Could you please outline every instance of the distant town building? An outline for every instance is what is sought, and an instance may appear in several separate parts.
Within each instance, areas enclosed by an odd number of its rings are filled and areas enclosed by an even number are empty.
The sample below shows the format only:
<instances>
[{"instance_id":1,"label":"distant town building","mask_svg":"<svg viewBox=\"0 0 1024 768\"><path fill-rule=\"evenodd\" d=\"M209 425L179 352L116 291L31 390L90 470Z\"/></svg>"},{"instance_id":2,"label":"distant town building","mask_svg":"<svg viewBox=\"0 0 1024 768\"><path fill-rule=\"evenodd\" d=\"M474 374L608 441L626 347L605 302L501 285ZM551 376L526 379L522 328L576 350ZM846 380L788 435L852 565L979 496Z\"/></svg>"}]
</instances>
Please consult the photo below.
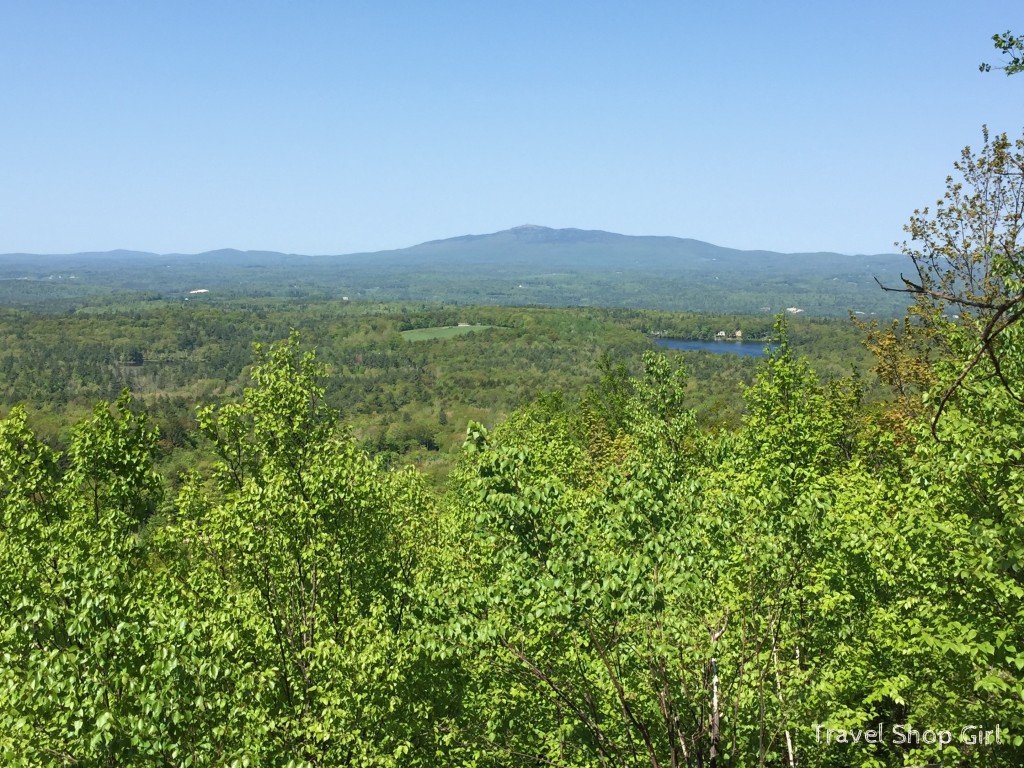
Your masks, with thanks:
<instances>
[{"instance_id":1,"label":"distant town building","mask_svg":"<svg viewBox=\"0 0 1024 768\"><path fill-rule=\"evenodd\" d=\"M804 310L800 308L793 306L795 307L790 307L786 308L785 312L792 314L796 314L804 312Z\"/></svg>"}]
</instances>

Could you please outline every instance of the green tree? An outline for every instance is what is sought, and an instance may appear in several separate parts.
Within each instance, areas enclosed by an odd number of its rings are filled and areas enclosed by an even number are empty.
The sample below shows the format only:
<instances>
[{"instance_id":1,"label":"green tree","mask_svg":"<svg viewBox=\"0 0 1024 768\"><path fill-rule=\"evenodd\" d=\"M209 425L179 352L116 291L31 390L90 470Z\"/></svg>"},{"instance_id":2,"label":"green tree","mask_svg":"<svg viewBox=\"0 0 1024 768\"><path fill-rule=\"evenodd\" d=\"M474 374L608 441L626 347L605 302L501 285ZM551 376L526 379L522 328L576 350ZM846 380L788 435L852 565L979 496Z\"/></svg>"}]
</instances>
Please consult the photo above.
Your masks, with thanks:
<instances>
[{"instance_id":1,"label":"green tree","mask_svg":"<svg viewBox=\"0 0 1024 768\"><path fill-rule=\"evenodd\" d=\"M147 428L145 417L134 414L127 392L113 406L98 404L91 419L75 427L63 472L54 453L37 442L26 426L24 412L17 408L0 426L0 570L2 577L0 616L0 751L22 764L129 762L154 750L149 727L137 727L150 719L146 710L144 673L159 652L149 631L153 614L146 587L147 548L139 529L160 503L161 485L152 468L157 435Z\"/></svg>"},{"instance_id":2,"label":"green tree","mask_svg":"<svg viewBox=\"0 0 1024 768\"><path fill-rule=\"evenodd\" d=\"M1002 54L1009 57L1002 66L998 66L993 68L1003 70L1008 76L1024 71L1024 37L1017 36L1008 31L1007 32L993 35L994 47ZM983 62L978 68L983 72L988 72L993 69L992 65Z\"/></svg>"},{"instance_id":3,"label":"green tree","mask_svg":"<svg viewBox=\"0 0 1024 768\"><path fill-rule=\"evenodd\" d=\"M1018 400L1020 395L1001 367L1001 335L1024 316L1024 250L1020 244L1024 219L1024 139L1011 140L1004 134L993 137L984 129L984 144L977 154L967 147L954 167L959 178L947 177L945 193L934 209L917 209L905 229L911 238L901 248L913 261L917 279L904 277L902 290L915 300L908 315L916 330L904 337L915 341L903 345L909 358L925 359L943 388L935 413L936 421L950 400L977 368L980 376L994 375ZM882 349L882 340L895 338L895 329L875 339L875 348Z\"/></svg>"},{"instance_id":4,"label":"green tree","mask_svg":"<svg viewBox=\"0 0 1024 768\"><path fill-rule=\"evenodd\" d=\"M425 747L434 737L429 696L416 692L418 652L406 632L419 555L429 539L425 527L431 504L420 480L409 472L385 473L346 436L337 432L336 415L323 404L323 368L311 353L301 353L295 334L288 342L257 350L252 380L240 403L200 410L198 423L219 454L216 492L208 496L195 483L186 491L178 537L193 550L197 570L188 577L216 596L237 641L241 667L253 675L241 743L254 759L301 764L408 765L413 747Z\"/></svg>"},{"instance_id":5,"label":"green tree","mask_svg":"<svg viewBox=\"0 0 1024 768\"><path fill-rule=\"evenodd\" d=\"M491 434L471 428L466 465L453 486L453 512L471 539L454 594L462 595L450 635L474 660L475 686L467 704L481 749L493 751L498 762L534 760L562 765L716 765L794 761L816 712L850 714L853 703L872 693L863 675L845 676L838 706L834 689L811 687L822 670L838 671L835 636L856 627L843 658L863 669L869 660L851 651L882 613L853 598L854 583L875 594L873 568L892 550L892 536L866 542L864 550L834 549L835 542L869 517L850 513L880 489L861 469L844 481L857 447L856 393L846 386L821 384L806 364L792 357L784 336L747 399L751 413L742 436L702 437L683 403L686 379L662 357L650 355L637 379L612 370L600 392L578 410L553 397L527 409Z\"/></svg>"}]
</instances>

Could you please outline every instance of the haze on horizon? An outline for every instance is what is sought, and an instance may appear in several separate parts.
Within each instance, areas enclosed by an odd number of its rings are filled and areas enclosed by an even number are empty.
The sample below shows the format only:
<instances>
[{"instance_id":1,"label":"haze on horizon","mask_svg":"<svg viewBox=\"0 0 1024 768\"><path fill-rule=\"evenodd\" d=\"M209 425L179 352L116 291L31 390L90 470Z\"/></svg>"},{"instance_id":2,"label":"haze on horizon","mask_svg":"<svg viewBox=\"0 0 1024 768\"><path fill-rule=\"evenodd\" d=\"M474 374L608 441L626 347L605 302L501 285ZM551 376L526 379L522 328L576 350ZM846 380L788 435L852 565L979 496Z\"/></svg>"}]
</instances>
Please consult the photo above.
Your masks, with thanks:
<instances>
[{"instance_id":1,"label":"haze on horizon","mask_svg":"<svg viewBox=\"0 0 1024 768\"><path fill-rule=\"evenodd\" d=\"M471 2L360 4L211 3L156 4L5 4L1 9L0 84L6 120L0 122L0 252L62 253L119 249L189 253L228 248L319 254L367 252L530 224L698 239L731 248L799 252L886 253L913 209L934 203L963 145L981 143L981 125L1020 136L1020 82L977 70L981 61L999 62L990 35L1021 26L1012 6L995 0L886 3L873 0L854 5L733 2L698 4L527 3L489 7Z\"/></svg>"}]
</instances>

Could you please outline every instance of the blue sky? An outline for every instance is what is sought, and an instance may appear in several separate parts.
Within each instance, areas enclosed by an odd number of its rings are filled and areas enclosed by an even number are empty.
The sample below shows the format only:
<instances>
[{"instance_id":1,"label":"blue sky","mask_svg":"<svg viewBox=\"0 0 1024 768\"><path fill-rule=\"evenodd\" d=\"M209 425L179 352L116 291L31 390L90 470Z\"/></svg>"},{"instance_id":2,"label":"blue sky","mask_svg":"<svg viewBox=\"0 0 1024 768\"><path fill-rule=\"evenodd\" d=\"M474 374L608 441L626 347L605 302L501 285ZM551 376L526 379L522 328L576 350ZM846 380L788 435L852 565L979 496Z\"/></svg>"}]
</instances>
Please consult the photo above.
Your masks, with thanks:
<instances>
[{"instance_id":1,"label":"blue sky","mask_svg":"<svg viewBox=\"0 0 1024 768\"><path fill-rule=\"evenodd\" d=\"M891 251L913 209L935 202L964 144L980 144L982 124L1020 137L1024 119L1024 75L979 74L980 61L999 62L990 35L1024 28L1019 2L916 0L841 2L601 2L444 2L79 2L3 0L0 4L0 250L50 253L123 248L164 252L193 252L223 247L306 253L339 253L401 247L430 239L494 231L525 223L698 238L729 247L854 253Z\"/></svg>"}]
</instances>

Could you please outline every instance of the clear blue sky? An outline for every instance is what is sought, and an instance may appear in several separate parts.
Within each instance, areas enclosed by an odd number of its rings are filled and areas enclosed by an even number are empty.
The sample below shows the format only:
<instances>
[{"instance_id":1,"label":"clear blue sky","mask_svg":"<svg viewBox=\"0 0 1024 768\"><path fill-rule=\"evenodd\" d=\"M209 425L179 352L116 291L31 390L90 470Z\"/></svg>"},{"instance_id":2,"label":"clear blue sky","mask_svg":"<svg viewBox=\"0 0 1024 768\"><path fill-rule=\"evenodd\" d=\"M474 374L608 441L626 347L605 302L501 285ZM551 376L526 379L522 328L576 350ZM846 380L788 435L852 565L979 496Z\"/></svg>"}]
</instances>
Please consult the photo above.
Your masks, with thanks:
<instances>
[{"instance_id":1,"label":"clear blue sky","mask_svg":"<svg viewBox=\"0 0 1024 768\"><path fill-rule=\"evenodd\" d=\"M430 239L494 231L525 223L698 238L726 246L791 251L890 252L913 208L935 202L963 145L980 143L982 123L1020 137L1024 120L1024 75L979 74L980 61L999 62L989 37L1007 29L1024 32L1020 1L870 0L858 2L674 1L360 2L185 2L2 0L0 15L0 250L52 253L120 248L187 253L222 247L333 254L401 247Z\"/></svg>"}]
</instances>

